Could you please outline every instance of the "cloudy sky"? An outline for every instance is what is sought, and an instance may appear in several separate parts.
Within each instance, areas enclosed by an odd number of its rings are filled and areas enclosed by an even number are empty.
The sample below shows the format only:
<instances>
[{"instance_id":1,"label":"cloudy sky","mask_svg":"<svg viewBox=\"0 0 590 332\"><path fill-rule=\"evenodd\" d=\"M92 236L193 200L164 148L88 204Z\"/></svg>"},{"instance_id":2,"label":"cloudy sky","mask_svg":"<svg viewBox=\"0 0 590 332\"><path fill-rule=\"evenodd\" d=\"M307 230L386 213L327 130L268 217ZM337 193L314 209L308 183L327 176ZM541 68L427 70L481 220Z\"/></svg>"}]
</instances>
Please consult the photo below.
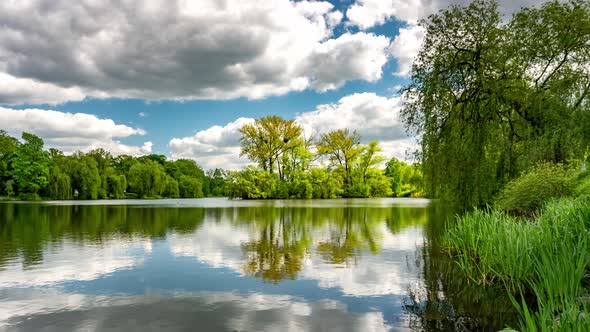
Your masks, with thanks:
<instances>
[{"instance_id":1,"label":"cloudy sky","mask_svg":"<svg viewBox=\"0 0 590 332\"><path fill-rule=\"evenodd\" d=\"M408 71L421 43L423 34L416 21L456 1L448 0L333 0L329 1L247 0L36 0L5 0L0 3L0 128L15 136L27 130L44 138L47 145L69 152L103 147L116 154L158 153L173 158L193 158L205 168L238 168L249 161L239 158L239 127L257 117L273 114L296 119L310 135L341 128L358 128L365 142L374 138L382 142L385 155L405 158L415 141L405 133L399 118L399 87L408 82ZM508 15L519 7L534 4L536 0L500 0L502 11Z\"/></svg>"}]
</instances>

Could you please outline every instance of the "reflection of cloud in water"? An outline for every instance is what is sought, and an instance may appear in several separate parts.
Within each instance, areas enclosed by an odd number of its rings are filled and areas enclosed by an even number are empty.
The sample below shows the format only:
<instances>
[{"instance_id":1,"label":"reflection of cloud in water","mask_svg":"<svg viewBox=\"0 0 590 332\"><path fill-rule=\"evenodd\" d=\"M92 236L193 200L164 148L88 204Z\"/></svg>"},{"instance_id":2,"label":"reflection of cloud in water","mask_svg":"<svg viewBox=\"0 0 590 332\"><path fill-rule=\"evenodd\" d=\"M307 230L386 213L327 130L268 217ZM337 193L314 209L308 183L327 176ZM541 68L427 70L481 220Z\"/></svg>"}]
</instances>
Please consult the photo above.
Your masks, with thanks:
<instances>
[{"instance_id":1,"label":"reflection of cloud in water","mask_svg":"<svg viewBox=\"0 0 590 332\"><path fill-rule=\"evenodd\" d=\"M242 259L241 243L245 243L251 239L250 233L247 228L225 223L220 223L208 222L203 224L195 234L186 235L170 234L167 237L172 254L178 257L194 257L200 261L216 268L227 267L241 273Z\"/></svg>"},{"instance_id":2,"label":"reflection of cloud in water","mask_svg":"<svg viewBox=\"0 0 590 332\"><path fill-rule=\"evenodd\" d=\"M140 263L144 255L137 255L137 251L146 254L151 252L151 240L139 239L112 239L98 245L86 245L82 246L76 242L65 241L57 245L53 245L44 251L42 264L30 266L24 269L20 261L15 261L5 266L0 273L0 287L27 287L44 285L68 281L84 281L93 280L103 275L108 274L120 269L130 268Z\"/></svg>"},{"instance_id":3,"label":"reflection of cloud in water","mask_svg":"<svg viewBox=\"0 0 590 332\"><path fill-rule=\"evenodd\" d=\"M163 294L149 294L145 296L93 296L64 294L54 290L36 291L22 289L5 291L11 300L7 302L0 302L0 325L15 331L32 331L42 329L46 331L81 330L189 330L220 331L385 331L390 329L380 312L357 313L348 311L345 305L336 301L302 302L288 296L255 294L243 296L229 293Z\"/></svg>"},{"instance_id":4,"label":"reflection of cloud in water","mask_svg":"<svg viewBox=\"0 0 590 332\"><path fill-rule=\"evenodd\" d=\"M383 228L383 237L382 248L379 255L373 255L369 252L364 252L354 260L354 263L344 264L337 268L325 262L317 255L312 255L312 259L307 264L299 276L303 278L318 280L320 287L329 288L340 288L346 295L361 296L374 296L392 294L401 294L406 292L407 285L419 278L419 271L412 269L407 263L408 256L413 255L422 238L421 230L416 228L407 228L396 234L392 234L387 230Z\"/></svg>"},{"instance_id":5,"label":"reflection of cloud in water","mask_svg":"<svg viewBox=\"0 0 590 332\"><path fill-rule=\"evenodd\" d=\"M374 230L375 234L379 237L380 249L379 255L374 255L366 249L359 252L346 264L329 264L316 250L318 244L330 240L330 226L314 230L311 251L303 261L303 268L298 274L298 278L317 280L321 288L340 288L344 294L354 296L373 296L405 293L408 285L419 280L419 271L411 264L407 264L407 259L413 259L417 247L422 245L423 237L421 228L411 227L405 229L393 235L387 228L385 224L380 224ZM240 227L226 223L216 223L210 222L205 224L194 234L189 235L169 234L168 239L171 251L176 256L194 257L199 261L216 268L223 267L229 268L244 276L244 256L242 245L248 242L258 240L259 234L252 225Z\"/></svg>"}]
</instances>

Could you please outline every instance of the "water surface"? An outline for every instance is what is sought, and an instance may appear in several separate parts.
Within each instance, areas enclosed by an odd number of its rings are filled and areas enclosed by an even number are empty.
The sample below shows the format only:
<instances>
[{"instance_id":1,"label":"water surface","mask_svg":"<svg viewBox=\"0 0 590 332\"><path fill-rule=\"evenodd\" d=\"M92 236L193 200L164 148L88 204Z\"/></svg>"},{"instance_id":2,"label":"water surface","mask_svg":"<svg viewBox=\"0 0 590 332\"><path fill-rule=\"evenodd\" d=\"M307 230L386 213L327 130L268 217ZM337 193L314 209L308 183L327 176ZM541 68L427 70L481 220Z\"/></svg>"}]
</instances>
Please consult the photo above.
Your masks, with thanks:
<instances>
[{"instance_id":1,"label":"water surface","mask_svg":"<svg viewBox=\"0 0 590 332\"><path fill-rule=\"evenodd\" d=\"M0 203L0 330L15 331L193 330L208 331L348 331L497 330L515 318L506 299L470 285L454 272L453 264L440 255L438 243L447 213L426 200L400 199L246 201L219 199L191 200L52 202L42 203Z\"/></svg>"}]
</instances>

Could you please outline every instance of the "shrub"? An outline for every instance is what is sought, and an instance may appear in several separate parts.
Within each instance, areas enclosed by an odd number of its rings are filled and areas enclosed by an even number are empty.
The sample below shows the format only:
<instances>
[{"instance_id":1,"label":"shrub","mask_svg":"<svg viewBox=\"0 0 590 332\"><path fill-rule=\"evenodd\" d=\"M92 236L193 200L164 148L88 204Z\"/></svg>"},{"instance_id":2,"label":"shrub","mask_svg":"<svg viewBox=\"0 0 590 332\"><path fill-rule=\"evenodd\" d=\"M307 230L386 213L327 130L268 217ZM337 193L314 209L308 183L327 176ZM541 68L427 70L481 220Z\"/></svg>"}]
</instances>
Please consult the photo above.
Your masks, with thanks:
<instances>
[{"instance_id":1,"label":"shrub","mask_svg":"<svg viewBox=\"0 0 590 332\"><path fill-rule=\"evenodd\" d=\"M507 184L496 199L495 206L500 209L511 212L524 215L533 213L539 209L545 202L552 198L564 197L573 194L576 181L576 171L561 164L544 163L538 165L526 173Z\"/></svg>"}]
</instances>

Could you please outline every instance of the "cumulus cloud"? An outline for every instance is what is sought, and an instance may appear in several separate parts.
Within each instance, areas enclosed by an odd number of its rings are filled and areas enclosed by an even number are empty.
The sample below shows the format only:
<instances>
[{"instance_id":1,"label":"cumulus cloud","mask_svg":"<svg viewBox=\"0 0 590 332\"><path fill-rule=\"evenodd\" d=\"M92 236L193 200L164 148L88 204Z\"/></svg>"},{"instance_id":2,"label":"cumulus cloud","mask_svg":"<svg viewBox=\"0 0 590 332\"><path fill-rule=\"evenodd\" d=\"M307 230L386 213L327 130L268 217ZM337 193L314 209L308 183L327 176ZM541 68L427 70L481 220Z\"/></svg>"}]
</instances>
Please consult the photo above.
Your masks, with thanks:
<instances>
[{"instance_id":1,"label":"cumulus cloud","mask_svg":"<svg viewBox=\"0 0 590 332\"><path fill-rule=\"evenodd\" d=\"M407 76L410 72L414 59L420 51L424 36L424 29L421 27L416 25L412 25L405 28L400 28L398 34L390 45L390 52L397 61L398 67L396 75L403 76Z\"/></svg>"},{"instance_id":2,"label":"cumulus cloud","mask_svg":"<svg viewBox=\"0 0 590 332\"><path fill-rule=\"evenodd\" d=\"M1 129L6 130L11 136L20 137L23 131L33 133L44 139L47 146L57 148L68 154L79 150L86 151L98 148L103 148L114 154L124 154L135 155L150 154L153 145L150 141L144 142L142 146L134 146L121 143L117 138L124 138L136 135L145 135L146 133L143 129L130 127L126 125L117 124L111 119L100 119L94 115L82 113L68 113L50 110L38 109L31 109L19 110L0 107L0 119Z\"/></svg>"},{"instance_id":3,"label":"cumulus cloud","mask_svg":"<svg viewBox=\"0 0 590 332\"><path fill-rule=\"evenodd\" d=\"M388 20L395 19L406 24L406 28L400 28L398 34L390 46L390 54L398 61L398 67L396 75L405 76L409 74L413 60L420 49L424 35L423 29L417 26L419 20L424 19L442 9L447 8L452 5L468 5L471 0L357 0L346 10L347 24L351 26L356 26L363 31L383 24ZM540 4L535 0L499 0L500 11L507 18L520 8Z\"/></svg>"},{"instance_id":4,"label":"cumulus cloud","mask_svg":"<svg viewBox=\"0 0 590 332\"><path fill-rule=\"evenodd\" d=\"M318 105L314 111L306 112L297 115L296 120L304 129L306 137L317 136L328 131L349 128L357 128L362 138L362 142L366 143L372 140L378 140L383 148L383 154L388 157L394 156L400 159L408 159L408 153L416 149L417 145L415 139L407 135L400 120L400 112L402 105L401 97L397 96L389 98L370 93L358 93L341 98L337 103ZM198 132L193 136L181 138L173 138L169 144L174 159L183 158L194 159L206 169L218 167L233 169L237 169L249 163L245 157L239 158L240 149L239 144L239 128L246 123L250 123L255 120L249 118L240 118L224 126L214 126Z\"/></svg>"},{"instance_id":5,"label":"cumulus cloud","mask_svg":"<svg viewBox=\"0 0 590 332\"><path fill-rule=\"evenodd\" d=\"M348 34L335 38L333 31L344 16L328 2L279 0L275 1L246 0L229 2L210 0L196 2L183 0L125 1L108 0L75 2L59 0L55 1L0 1L0 87L8 81L19 83L17 87L0 92L0 103L8 104L31 103L56 103L81 99L87 96L177 100L200 99L259 98L312 88L321 91L336 88L348 80L375 80L381 78L381 66L386 62L388 38L364 33ZM316 66L333 67L339 65L338 70L329 73Z\"/></svg>"},{"instance_id":6,"label":"cumulus cloud","mask_svg":"<svg viewBox=\"0 0 590 332\"><path fill-rule=\"evenodd\" d=\"M247 118L240 118L224 126L216 125L204 130L199 131L193 136L181 138L173 138L169 143L172 159L178 159L183 158L192 159L196 161L207 169L219 168L230 169L237 169L249 163L247 159L243 158L239 158L240 148L240 144L239 140L240 136L239 129L244 125L253 122L255 119Z\"/></svg>"},{"instance_id":7,"label":"cumulus cloud","mask_svg":"<svg viewBox=\"0 0 590 332\"><path fill-rule=\"evenodd\" d=\"M372 34L360 33L354 34L346 33L336 39L331 39L320 45L312 53L304 64L305 71L309 72L312 87L319 91L326 91L340 87L348 80L361 79L371 82L379 80L382 74L382 67L388 60L386 53L382 51L387 48L389 43L389 38Z\"/></svg>"},{"instance_id":8,"label":"cumulus cloud","mask_svg":"<svg viewBox=\"0 0 590 332\"><path fill-rule=\"evenodd\" d=\"M0 72L0 102L9 105L14 105L22 103L24 101L31 104L49 104L53 105L63 103L67 101L79 101L85 99L85 95L78 87L65 88L49 83L45 83L25 78L19 78Z\"/></svg>"}]
</instances>

